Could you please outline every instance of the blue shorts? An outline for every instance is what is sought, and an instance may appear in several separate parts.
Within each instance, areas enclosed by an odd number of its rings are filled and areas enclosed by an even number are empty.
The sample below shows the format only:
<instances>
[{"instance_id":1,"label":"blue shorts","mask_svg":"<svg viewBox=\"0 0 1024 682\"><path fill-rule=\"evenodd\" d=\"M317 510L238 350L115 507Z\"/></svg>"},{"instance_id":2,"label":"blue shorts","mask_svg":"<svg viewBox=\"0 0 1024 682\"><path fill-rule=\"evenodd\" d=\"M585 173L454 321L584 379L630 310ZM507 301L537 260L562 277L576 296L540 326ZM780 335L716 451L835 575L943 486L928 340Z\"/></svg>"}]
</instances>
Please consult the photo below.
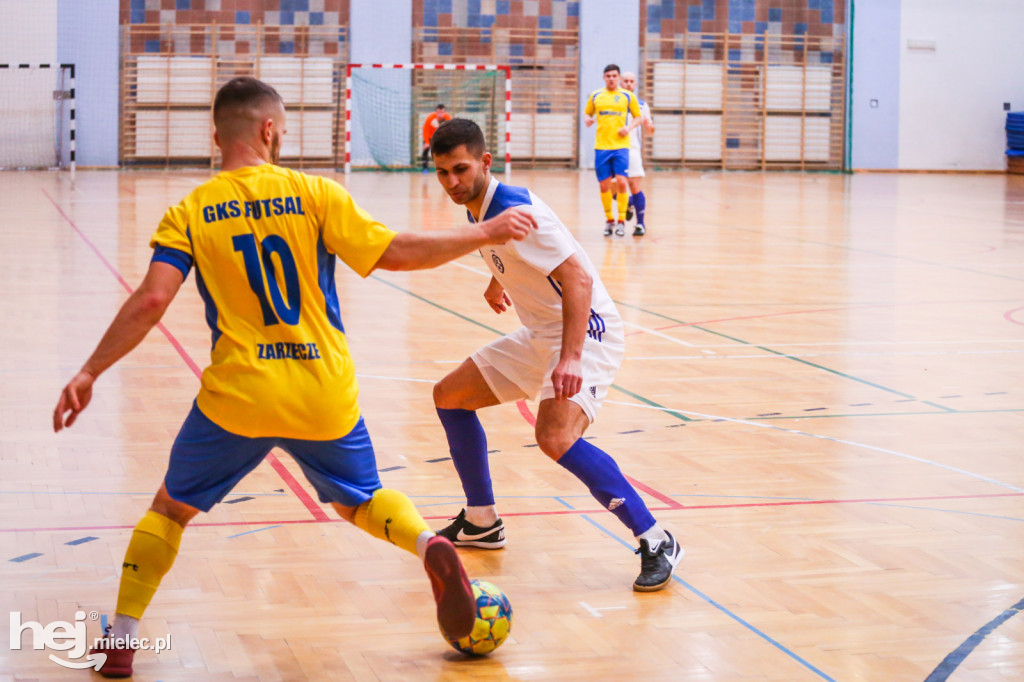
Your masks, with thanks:
<instances>
[{"instance_id":1,"label":"blue shorts","mask_svg":"<svg viewBox=\"0 0 1024 682\"><path fill-rule=\"evenodd\" d=\"M595 167L597 178L599 182L616 175L628 176L629 158L629 148L609 150L595 150Z\"/></svg>"},{"instance_id":2,"label":"blue shorts","mask_svg":"<svg viewBox=\"0 0 1024 682\"><path fill-rule=\"evenodd\" d=\"M249 438L230 433L207 418L194 403L172 447L165 484L171 498L206 512L223 499L243 477L257 467L273 447L280 447L296 460L323 503L336 502L344 506L355 507L370 499L374 491L382 487L377 470L374 450L362 417L348 434L336 440L321 441L271 437Z\"/></svg>"}]
</instances>

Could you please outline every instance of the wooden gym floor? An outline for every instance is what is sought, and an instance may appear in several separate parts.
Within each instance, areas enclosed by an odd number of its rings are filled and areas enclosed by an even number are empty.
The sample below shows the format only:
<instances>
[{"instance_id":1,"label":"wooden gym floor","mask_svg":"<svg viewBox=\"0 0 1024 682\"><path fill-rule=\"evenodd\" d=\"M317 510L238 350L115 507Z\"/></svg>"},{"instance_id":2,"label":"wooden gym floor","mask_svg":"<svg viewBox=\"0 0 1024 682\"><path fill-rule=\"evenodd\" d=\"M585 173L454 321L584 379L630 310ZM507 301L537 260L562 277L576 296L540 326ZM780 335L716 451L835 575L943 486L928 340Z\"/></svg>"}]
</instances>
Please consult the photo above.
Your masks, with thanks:
<instances>
[{"instance_id":1,"label":"wooden gym floor","mask_svg":"<svg viewBox=\"0 0 1024 682\"><path fill-rule=\"evenodd\" d=\"M628 324L627 357L590 437L617 458L662 523L677 534L689 551L669 589L652 595L629 590L639 566L629 533L532 445L532 402L484 410L497 494L510 541L505 551L464 551L469 572L503 587L515 608L511 640L489 658L467 660L449 649L437 633L428 583L414 558L325 514L288 456L263 464L210 514L196 518L142 625L143 637L172 637L170 651L138 653L136 680L772 680L909 681L1024 679L1024 527L1024 178L992 175L860 175L660 172L647 178L649 236L604 239L596 183L590 172L520 172L512 176L553 206L588 250ZM0 619L15 611L44 625L85 611L90 638L113 608L123 552L132 529L162 479L168 448L197 391L196 369L207 363L210 338L193 280L186 283L159 330L99 381L92 406L69 432L53 435L49 419L60 389L84 360L149 261L148 240L164 210L210 174L206 172L12 172L0 175L0 243L7 263L0 273ZM460 509L462 496L431 401L431 385L477 347L518 326L512 315L494 316L481 300L487 270L473 254L433 272L375 274L365 281L339 267L342 314L359 370L362 406L378 452L384 484L407 492L437 528ZM364 209L397 229L434 230L465 220L430 175L355 173L347 184ZM31 647L29 633L21 650L0 649L0 681L86 679L88 672L65 670Z\"/></svg>"}]
</instances>

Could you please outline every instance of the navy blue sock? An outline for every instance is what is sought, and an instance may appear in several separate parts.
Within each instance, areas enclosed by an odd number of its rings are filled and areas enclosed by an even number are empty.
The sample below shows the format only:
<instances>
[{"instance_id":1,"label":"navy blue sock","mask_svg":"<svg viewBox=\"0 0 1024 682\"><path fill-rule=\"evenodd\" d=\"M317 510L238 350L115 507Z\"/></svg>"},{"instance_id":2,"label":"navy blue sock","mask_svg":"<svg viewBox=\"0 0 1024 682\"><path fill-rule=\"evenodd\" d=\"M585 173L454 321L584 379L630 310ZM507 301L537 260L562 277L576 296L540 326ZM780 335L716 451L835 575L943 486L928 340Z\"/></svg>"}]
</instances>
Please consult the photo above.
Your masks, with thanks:
<instances>
[{"instance_id":1,"label":"navy blue sock","mask_svg":"<svg viewBox=\"0 0 1024 682\"><path fill-rule=\"evenodd\" d=\"M486 436L475 411L459 409L448 409L436 408L441 422L445 430L453 461L467 498L467 506L486 506L494 504L494 500L489 471Z\"/></svg>"},{"instance_id":2,"label":"navy blue sock","mask_svg":"<svg viewBox=\"0 0 1024 682\"><path fill-rule=\"evenodd\" d=\"M637 220L637 224L645 225L645 217L646 201L644 193L642 191L635 194L631 195L631 199L636 211Z\"/></svg>"},{"instance_id":3,"label":"navy blue sock","mask_svg":"<svg viewBox=\"0 0 1024 682\"><path fill-rule=\"evenodd\" d=\"M616 463L610 455L581 438L574 443L557 462L572 473L586 485L596 500L604 507L608 509L637 536L651 528L656 522L641 498L624 476Z\"/></svg>"},{"instance_id":4,"label":"navy blue sock","mask_svg":"<svg viewBox=\"0 0 1024 682\"><path fill-rule=\"evenodd\" d=\"M636 195L631 194L629 197L628 202L628 206L634 206L634 196Z\"/></svg>"}]
</instances>

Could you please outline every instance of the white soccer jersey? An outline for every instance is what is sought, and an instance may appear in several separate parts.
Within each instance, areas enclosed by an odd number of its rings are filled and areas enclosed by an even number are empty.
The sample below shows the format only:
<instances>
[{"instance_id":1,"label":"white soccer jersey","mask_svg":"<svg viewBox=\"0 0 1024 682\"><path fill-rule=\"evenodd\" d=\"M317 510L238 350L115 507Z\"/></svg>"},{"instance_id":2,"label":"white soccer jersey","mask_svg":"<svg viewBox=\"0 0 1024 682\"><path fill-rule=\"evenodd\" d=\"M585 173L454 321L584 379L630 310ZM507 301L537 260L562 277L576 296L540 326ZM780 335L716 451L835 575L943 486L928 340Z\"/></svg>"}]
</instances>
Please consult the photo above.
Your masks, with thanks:
<instances>
[{"instance_id":1,"label":"white soccer jersey","mask_svg":"<svg viewBox=\"0 0 1024 682\"><path fill-rule=\"evenodd\" d=\"M631 150L640 151L643 137L643 123L635 128L630 133L630 144ZM646 119L653 122L652 120L649 106L644 101L637 98L641 113L641 119ZM627 125L631 124L633 120L632 114L627 116Z\"/></svg>"},{"instance_id":2,"label":"white soccer jersey","mask_svg":"<svg viewBox=\"0 0 1024 682\"><path fill-rule=\"evenodd\" d=\"M523 325L540 336L561 338L562 324L561 285L549 274L574 253L593 281L588 336L598 342L607 340L622 344L623 338L622 321L616 308L585 251L551 209L528 189L502 184L492 177L481 208L482 220L489 219L512 207L528 208L538 223L538 228L521 241L511 241L505 244L485 246L480 252L494 276L507 292Z\"/></svg>"}]
</instances>

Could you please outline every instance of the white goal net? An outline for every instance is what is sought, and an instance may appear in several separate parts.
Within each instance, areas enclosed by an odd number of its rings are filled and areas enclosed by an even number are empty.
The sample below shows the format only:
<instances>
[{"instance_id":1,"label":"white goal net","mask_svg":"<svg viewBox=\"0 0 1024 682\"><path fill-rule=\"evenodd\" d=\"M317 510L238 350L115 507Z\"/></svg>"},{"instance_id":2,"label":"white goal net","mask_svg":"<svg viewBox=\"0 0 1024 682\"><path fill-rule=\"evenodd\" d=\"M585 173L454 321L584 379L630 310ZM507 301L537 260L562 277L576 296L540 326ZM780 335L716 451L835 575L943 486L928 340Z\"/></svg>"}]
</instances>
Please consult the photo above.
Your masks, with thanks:
<instances>
[{"instance_id":1,"label":"white goal net","mask_svg":"<svg viewBox=\"0 0 1024 682\"><path fill-rule=\"evenodd\" d=\"M49 168L69 164L74 167L74 65L15 63L0 63L0 169Z\"/></svg>"},{"instance_id":2,"label":"white goal net","mask_svg":"<svg viewBox=\"0 0 1024 682\"><path fill-rule=\"evenodd\" d=\"M510 70L507 66L464 64L351 64L348 68L346 87L345 169L412 170L421 168L423 143L422 129L427 117L441 103L452 117L473 119L483 129L488 149L494 158L493 167L496 171L506 170L510 162L509 128L510 106Z\"/></svg>"}]
</instances>

